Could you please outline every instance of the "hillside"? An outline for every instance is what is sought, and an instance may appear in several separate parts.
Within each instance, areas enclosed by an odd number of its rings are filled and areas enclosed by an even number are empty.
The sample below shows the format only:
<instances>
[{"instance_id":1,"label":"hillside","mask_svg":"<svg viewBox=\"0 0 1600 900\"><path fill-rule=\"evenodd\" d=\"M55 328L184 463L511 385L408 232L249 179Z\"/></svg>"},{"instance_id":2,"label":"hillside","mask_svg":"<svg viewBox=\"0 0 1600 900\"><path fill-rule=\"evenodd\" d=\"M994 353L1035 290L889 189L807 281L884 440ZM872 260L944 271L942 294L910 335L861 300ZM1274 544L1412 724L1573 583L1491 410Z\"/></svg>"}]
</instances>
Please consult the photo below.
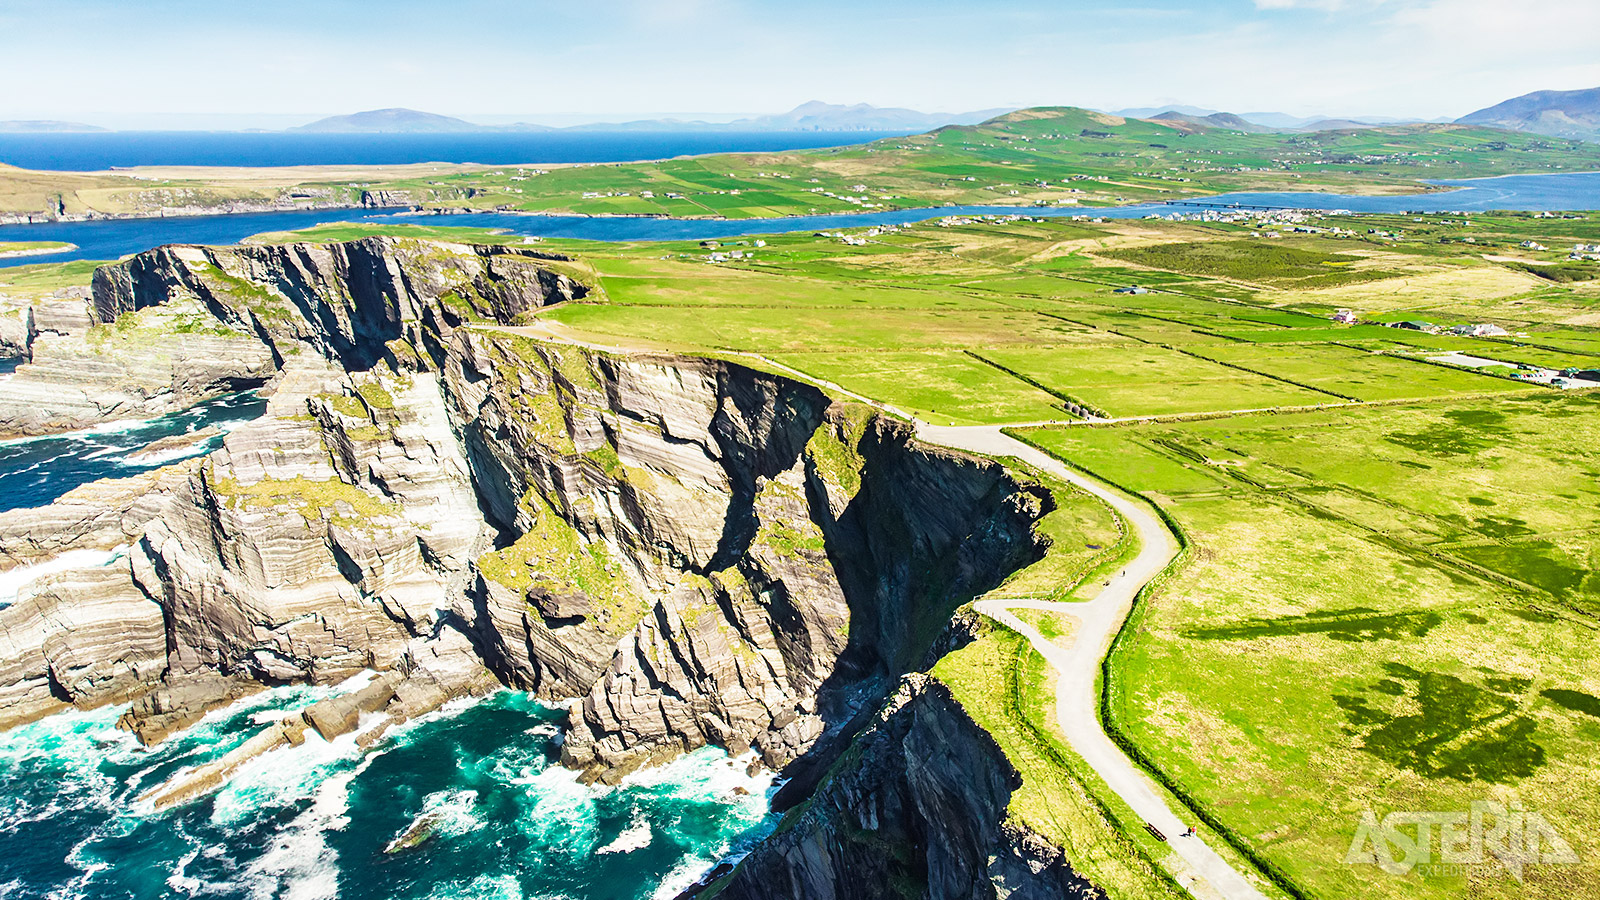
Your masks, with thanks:
<instances>
[{"instance_id":1,"label":"hillside","mask_svg":"<svg viewBox=\"0 0 1600 900\"><path fill-rule=\"evenodd\" d=\"M1195 130L1216 129L1236 131L1247 133L1271 133L1277 129L1254 123L1234 114L1222 112L1200 116L1174 111L1169 111L1148 118L1152 121L1172 125L1181 125Z\"/></svg>"},{"instance_id":2,"label":"hillside","mask_svg":"<svg viewBox=\"0 0 1600 900\"><path fill-rule=\"evenodd\" d=\"M1532 92L1471 113L1457 120L1461 124L1483 125L1511 130L1591 141L1600 141L1600 87L1585 90Z\"/></svg>"},{"instance_id":3,"label":"hillside","mask_svg":"<svg viewBox=\"0 0 1600 900\"><path fill-rule=\"evenodd\" d=\"M1404 194L1430 190L1430 180L1600 169L1600 145L1460 124L1394 125L1303 133L1246 133L1210 120L1143 120L1070 107L1015 110L975 125L950 125L929 132L850 146L800 151L724 154L593 167L518 168L448 167L358 179L307 169L293 179L252 180L261 187L245 191L238 171L163 173L163 183L120 177L91 184L72 174L0 169L0 213L44 219L91 212L141 213L162 190L182 191L190 206L211 211L368 204L435 208L691 217L753 218L966 204L1100 207L1239 191L1315 191ZM383 123L367 118L367 127L381 131Z\"/></svg>"}]
</instances>

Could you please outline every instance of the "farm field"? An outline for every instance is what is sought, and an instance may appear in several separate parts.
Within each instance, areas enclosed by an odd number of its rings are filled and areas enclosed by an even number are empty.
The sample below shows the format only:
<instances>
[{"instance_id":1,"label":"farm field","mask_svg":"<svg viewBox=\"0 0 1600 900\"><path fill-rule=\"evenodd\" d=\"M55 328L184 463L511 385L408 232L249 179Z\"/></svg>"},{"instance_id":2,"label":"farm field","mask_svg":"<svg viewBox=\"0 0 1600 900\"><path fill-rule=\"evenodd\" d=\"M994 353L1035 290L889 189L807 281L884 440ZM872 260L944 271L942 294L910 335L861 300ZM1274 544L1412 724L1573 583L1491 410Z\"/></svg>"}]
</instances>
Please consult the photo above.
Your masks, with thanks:
<instances>
[{"instance_id":1,"label":"farm field","mask_svg":"<svg viewBox=\"0 0 1600 900\"><path fill-rule=\"evenodd\" d=\"M1290 345L1281 343L1259 344L1222 343L1194 351L1205 357L1354 400L1370 401L1425 398L1476 393L1527 391L1526 385L1492 374L1432 364L1412 358L1404 358L1330 344ZM1489 369L1503 373L1508 369Z\"/></svg>"},{"instance_id":2,"label":"farm field","mask_svg":"<svg viewBox=\"0 0 1600 900\"><path fill-rule=\"evenodd\" d=\"M853 353L795 353L774 355L776 361L871 398L893 397L895 405L928 421L960 425L1069 419L1056 397L1025 383L963 351L929 351Z\"/></svg>"},{"instance_id":3,"label":"farm field","mask_svg":"<svg viewBox=\"0 0 1600 900\"><path fill-rule=\"evenodd\" d=\"M1600 779L1590 764L1600 737L1600 662L1593 647L1600 624L1600 388L1561 392L1423 359L1451 352L1543 366L1600 364L1600 327L1582 324L1593 289L1543 278L1500 258L1552 262L1519 244L1600 236L1600 216L1553 220L1508 214L1475 216L1473 225L1328 215L1301 220L1322 232L1255 239L1240 224L1175 221L1099 222L993 218L849 232L863 244L808 232L703 244L538 241L592 287L588 298L537 311L527 329L613 348L702 353L809 375L939 425L1061 423L1020 432L1031 443L1160 507L1191 542L1184 562L1147 598L1111 658L1111 723L1193 803L1307 898L1572 898L1600 890L1590 867L1529 867L1519 885L1501 867L1388 875L1343 861L1363 811L1462 809L1475 800L1519 801L1542 812L1585 860L1600 850L1585 824L1600 815ZM935 672L1017 761L1026 785L1016 811L1042 822L1053 792L1097 792L1093 779L1050 743L1050 702L1040 663L1013 637L997 631L944 660ZM1124 896L1165 896L1146 845L1116 807L1064 806L1051 834L1077 843ZM1124 551L1112 523L1073 501L1046 525L1061 551L1007 586L1021 594L1078 599L1069 589ZM349 238L375 233L453 240L505 240L503 236L439 226L342 225L258 239ZM93 264L6 269L0 291L15 298L86 283ZM1491 339L1384 327L1396 320L1501 325L1508 333ZM1313 282L1346 256L1371 279L1332 288ZM1397 240L1368 235L1368 229L1415 231ZM1330 321L1345 306L1361 324Z\"/></svg>"},{"instance_id":4,"label":"farm field","mask_svg":"<svg viewBox=\"0 0 1600 900\"><path fill-rule=\"evenodd\" d=\"M1153 344L1122 341L1101 345L1055 348L998 348L980 352L983 357L1059 393L1087 403L1115 417L1150 416L1321 404L1339 399L1266 376L1225 366Z\"/></svg>"},{"instance_id":5,"label":"farm field","mask_svg":"<svg viewBox=\"0 0 1600 900\"><path fill-rule=\"evenodd\" d=\"M1598 850L1583 823L1600 811L1600 783L1585 762L1600 734L1600 696L1593 637L1600 615L1600 523L1595 522L1599 393L1560 397L1542 393L1494 400L1231 418L1172 425L1028 431L1027 439L1156 502L1182 525L1192 544L1189 561L1147 604L1115 658L1114 715L1120 727L1229 828L1314 896L1435 897L1559 897L1594 889L1592 868L1545 866L1519 885L1503 871L1375 879L1371 870L1344 864L1354 821L1363 809L1463 809L1475 799L1515 797L1545 814L1582 857Z\"/></svg>"}]
</instances>

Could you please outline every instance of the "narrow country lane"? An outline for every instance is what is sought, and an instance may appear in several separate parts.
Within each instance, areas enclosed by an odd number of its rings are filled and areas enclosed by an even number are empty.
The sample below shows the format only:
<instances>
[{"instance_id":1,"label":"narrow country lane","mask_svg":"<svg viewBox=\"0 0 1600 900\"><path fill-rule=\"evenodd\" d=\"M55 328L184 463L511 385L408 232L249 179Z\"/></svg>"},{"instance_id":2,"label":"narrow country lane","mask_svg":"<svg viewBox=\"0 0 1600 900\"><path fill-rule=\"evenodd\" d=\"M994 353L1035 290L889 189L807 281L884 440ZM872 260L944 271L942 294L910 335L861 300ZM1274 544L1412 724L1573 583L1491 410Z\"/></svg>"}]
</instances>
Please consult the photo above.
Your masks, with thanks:
<instances>
[{"instance_id":1,"label":"narrow country lane","mask_svg":"<svg viewBox=\"0 0 1600 900\"><path fill-rule=\"evenodd\" d=\"M1140 543L1140 552L1092 601L1080 602L992 599L978 602L976 609L1023 635L1057 671L1057 723L1068 743L1137 814L1167 837L1172 850L1188 865L1178 878L1197 897L1230 900L1265 900L1264 895L1198 836L1183 837L1187 825L1174 813L1164 792L1104 733L1097 712L1096 680L1102 659L1143 586L1162 572L1178 551L1174 539L1154 514L1032 447L1003 433L1000 426L944 427L917 422L917 436L926 443L997 457L1013 457L1104 500L1133 526ZM1016 608L1048 609L1075 616L1079 624L1072 648L1067 650L1048 640L1009 611Z\"/></svg>"},{"instance_id":2,"label":"narrow country lane","mask_svg":"<svg viewBox=\"0 0 1600 900\"><path fill-rule=\"evenodd\" d=\"M1165 569L1178 552L1176 542L1158 518L1141 506L1002 431L1013 425L937 426L924 422L897 408L755 353L735 353L772 368L915 423L917 439L929 444L990 456L1015 458L1104 500L1134 527L1141 552L1091 601L1060 603L1019 599L991 599L976 603L976 609L1023 635L1059 673L1057 688L1057 721L1067 742L1142 819L1160 831L1184 863L1177 878L1198 900L1267 900L1264 895L1199 836L1183 837L1187 826L1173 811L1166 794L1104 733L1097 712L1096 681L1101 661L1126 617L1138 592ZM1072 615L1079 623L1072 649L1062 649L1009 612L1017 608L1044 608ZM533 326L489 328L611 353L650 352L655 348L609 346L585 340L558 323L539 318Z\"/></svg>"}]
</instances>

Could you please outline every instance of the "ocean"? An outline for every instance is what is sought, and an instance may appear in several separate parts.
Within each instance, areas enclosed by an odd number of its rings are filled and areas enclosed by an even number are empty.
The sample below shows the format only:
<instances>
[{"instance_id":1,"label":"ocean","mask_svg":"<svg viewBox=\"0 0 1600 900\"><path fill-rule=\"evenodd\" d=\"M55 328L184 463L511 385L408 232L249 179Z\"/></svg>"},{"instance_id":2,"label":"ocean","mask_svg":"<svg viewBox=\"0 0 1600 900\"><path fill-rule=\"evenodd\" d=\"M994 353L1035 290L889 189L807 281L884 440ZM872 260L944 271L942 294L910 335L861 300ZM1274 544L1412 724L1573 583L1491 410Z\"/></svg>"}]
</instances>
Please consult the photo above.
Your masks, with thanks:
<instances>
[{"instance_id":1,"label":"ocean","mask_svg":"<svg viewBox=\"0 0 1600 900\"><path fill-rule=\"evenodd\" d=\"M115 167L178 166L264 167L310 165L385 165L436 162L499 165L530 163L622 162L725 152L776 151L856 144L910 132L824 131L728 132L558 132L548 133L356 134L201 132L127 132L35 134L0 134L0 162L23 168L60 171L99 171Z\"/></svg>"},{"instance_id":2,"label":"ocean","mask_svg":"<svg viewBox=\"0 0 1600 900\"><path fill-rule=\"evenodd\" d=\"M47 505L74 488L104 478L126 477L170 464L184 458L210 452L220 446L223 435L233 426L261 416L266 401L249 392L225 396L164 417L148 420L113 423L82 431L0 442L0 511ZM205 431L214 430L190 444L152 453L133 456L136 451L157 440ZM11 376L0 373L0 381Z\"/></svg>"},{"instance_id":3,"label":"ocean","mask_svg":"<svg viewBox=\"0 0 1600 900\"><path fill-rule=\"evenodd\" d=\"M557 763L560 713L511 690L450 707L400 728L364 754L349 735L329 743L309 731L304 745L278 749L243 766L220 792L165 812L153 812L136 797L183 767L202 764L241 744L257 727L326 695L330 688L282 687L246 698L148 751L114 726L120 709L63 713L0 735L0 896L13 900L206 897L221 900L648 900L673 897L721 858L751 843L772 828L767 802L771 776L747 776L744 763L707 748L629 778L617 787L585 786ZM392 849L392 842L424 817L432 836L410 849Z\"/></svg>"}]
</instances>

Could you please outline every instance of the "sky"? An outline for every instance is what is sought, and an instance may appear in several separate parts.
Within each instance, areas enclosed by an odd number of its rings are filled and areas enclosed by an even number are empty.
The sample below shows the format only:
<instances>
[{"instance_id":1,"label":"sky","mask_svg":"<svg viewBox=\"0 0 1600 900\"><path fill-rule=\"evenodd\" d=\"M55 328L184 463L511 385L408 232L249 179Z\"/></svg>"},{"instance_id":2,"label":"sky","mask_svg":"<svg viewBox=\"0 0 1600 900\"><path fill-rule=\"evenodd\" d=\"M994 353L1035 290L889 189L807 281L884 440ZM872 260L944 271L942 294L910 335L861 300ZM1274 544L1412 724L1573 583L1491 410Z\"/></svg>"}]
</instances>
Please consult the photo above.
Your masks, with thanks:
<instances>
[{"instance_id":1,"label":"sky","mask_svg":"<svg viewBox=\"0 0 1600 900\"><path fill-rule=\"evenodd\" d=\"M1600 86L1600 3L1595 0L1085 0L1078 2L959 0L560 0L210 0L0 0L0 55L11 61L0 97L0 119L59 119L114 127L284 127L331 114L400 105L485 122L529 121L556 124L668 116L709 119L784 111L811 99L946 112L1047 104L1113 109L1182 103L1225 111L1450 118L1529 91Z\"/></svg>"}]
</instances>

